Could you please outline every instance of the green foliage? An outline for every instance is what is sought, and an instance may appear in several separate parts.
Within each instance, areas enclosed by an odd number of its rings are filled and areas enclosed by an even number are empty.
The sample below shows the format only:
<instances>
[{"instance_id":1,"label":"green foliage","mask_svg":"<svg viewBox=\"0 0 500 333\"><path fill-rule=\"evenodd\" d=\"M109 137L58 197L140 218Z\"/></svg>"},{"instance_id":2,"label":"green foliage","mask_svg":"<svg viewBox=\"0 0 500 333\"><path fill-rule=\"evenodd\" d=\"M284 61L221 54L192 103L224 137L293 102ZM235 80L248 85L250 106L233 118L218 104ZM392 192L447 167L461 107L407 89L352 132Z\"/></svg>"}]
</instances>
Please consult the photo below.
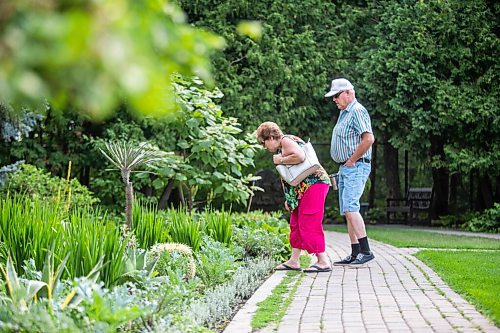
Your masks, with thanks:
<instances>
[{"instance_id":1,"label":"green foliage","mask_svg":"<svg viewBox=\"0 0 500 333\"><path fill-rule=\"evenodd\" d=\"M222 109L214 101L223 97L222 93L217 89L209 91L204 88L199 80L187 81L177 77L174 85L178 103L182 108L177 115L175 123L171 125L174 130L173 135L182 164L181 166L169 165L159 171L160 175L170 177L174 174L177 180L187 183L191 188L191 195L195 195L200 188L208 192L206 200L210 203L214 198L219 197L226 201L246 202L251 192L247 184L256 179L251 173L247 174L243 171L252 166L255 152L258 146L254 139L248 134L245 138L236 118L222 116ZM181 170L176 172L176 168Z\"/></svg>"},{"instance_id":2,"label":"green foliage","mask_svg":"<svg viewBox=\"0 0 500 333\"><path fill-rule=\"evenodd\" d=\"M39 302L30 306L29 311L21 311L14 305L9 303L5 304L0 307L0 320L2 323L4 332L59 332L63 333L86 332L90 332L91 330L82 329L83 323L79 323L70 313L61 311L55 311L44 302Z\"/></svg>"},{"instance_id":3,"label":"green foliage","mask_svg":"<svg viewBox=\"0 0 500 333\"><path fill-rule=\"evenodd\" d=\"M152 258L148 257L148 251L139 248L139 249L129 247L127 248L123 268L121 275L118 279L117 283L123 283L127 281L141 281L147 278L152 276L158 260L157 258Z\"/></svg>"},{"instance_id":4,"label":"green foliage","mask_svg":"<svg viewBox=\"0 0 500 333\"><path fill-rule=\"evenodd\" d=\"M254 130L258 124L266 120L273 120L290 133L316 138L332 129L326 124L330 119L323 97L324 92L327 88L330 75L341 70L346 62L340 55L342 50L337 46L344 37L338 33L338 27L346 23L338 18L337 3L315 0L302 1L294 0L267 0L263 1L247 0L231 0L215 5L209 0L180 0L180 5L194 23L201 27L208 27L225 38L228 44L223 53L214 56L214 65L217 70L214 74L217 84L226 95L221 105L227 114L239 118L245 129ZM249 19L260 21L262 28L261 39L253 40L239 34L238 24Z\"/></svg>"},{"instance_id":5,"label":"green foliage","mask_svg":"<svg viewBox=\"0 0 500 333\"><path fill-rule=\"evenodd\" d=\"M236 228L233 237L234 241L245 249L246 255L255 256L273 256L277 261L284 260L290 255L291 251L289 240L289 226L288 221L282 218L282 212L268 213L264 213L260 211L254 211L246 214L236 213L232 215L233 224L240 227Z\"/></svg>"},{"instance_id":6,"label":"green foliage","mask_svg":"<svg viewBox=\"0 0 500 333\"><path fill-rule=\"evenodd\" d=\"M486 210L480 215L469 220L462 225L462 229L471 231L476 232L485 232L500 233L500 203L495 203L494 207Z\"/></svg>"},{"instance_id":7,"label":"green foliage","mask_svg":"<svg viewBox=\"0 0 500 333\"><path fill-rule=\"evenodd\" d=\"M47 251L44 263L42 269L41 279L45 284L46 288L41 290L38 294L38 297L45 297L51 300L54 296L54 292L55 292L63 272L66 266L70 253L67 254L57 266L57 268L55 264L54 251L53 247Z\"/></svg>"},{"instance_id":8,"label":"green foliage","mask_svg":"<svg viewBox=\"0 0 500 333\"><path fill-rule=\"evenodd\" d=\"M21 281L18 277L17 273L11 259L8 257L5 269L1 264L0 269L3 275L4 280L6 284L7 293L11 300L14 306L18 307L22 311L26 311L31 302L33 302L35 296L39 290L46 286L46 283L41 281L31 280L25 280Z\"/></svg>"},{"instance_id":9,"label":"green foliage","mask_svg":"<svg viewBox=\"0 0 500 333\"><path fill-rule=\"evenodd\" d=\"M137 173L134 187L147 189L154 198L146 197L151 201L157 203L160 209L166 208L170 190L176 188L184 194L183 203L191 207L197 198L209 203L216 199L245 203L252 191L247 185L256 178L246 171L253 166L254 154L258 146L253 138L243 134L236 119L225 117L215 101L223 96L219 90L208 91L197 78L190 80L174 77L174 85L177 101L180 107L172 117L157 119L148 118L136 119L120 113L109 125L102 138L91 139L97 147L102 147L105 141L148 142L170 153L163 154L157 164L146 173ZM117 177L110 178L98 169L92 185L96 192L106 196L105 203L114 203L117 196L123 197L123 194L117 192L114 182Z\"/></svg>"},{"instance_id":10,"label":"green foliage","mask_svg":"<svg viewBox=\"0 0 500 333\"><path fill-rule=\"evenodd\" d=\"M170 83L170 75L177 72L190 75L195 74L210 81L210 66L208 57L213 50L223 46L223 40L211 33L191 27L185 20L185 14L174 4L154 1L139 2L130 0L113 1L109 3L86 1L69 2L61 0L43 4L34 2L19 3L15 1L7 0L0 8L2 12L0 38L0 86L3 98L9 103L40 105L45 98L59 108L69 105L100 120L113 111L124 96L133 108L143 114L161 115L172 110L174 98Z\"/></svg>"},{"instance_id":11,"label":"green foliage","mask_svg":"<svg viewBox=\"0 0 500 333\"><path fill-rule=\"evenodd\" d=\"M27 312L19 311L19 305L14 306L4 290L4 284L0 284L0 318L4 329L12 331L39 331L84 332L125 330L137 332L146 329L160 331L202 332L228 318L236 305L251 295L276 264L274 260L260 258L243 261L244 250L235 243L225 244L214 240L205 234L196 256L198 267L198 278L185 282L186 273L194 273L187 253L192 254L192 250L181 244L157 244L158 249L162 249L160 258L150 256L151 252L129 247L119 256L103 255L85 277L64 281L69 272L75 271L72 261L75 252L80 258L80 265L85 266L85 262L93 260L91 253L101 251L94 243L107 243L103 237L96 242L94 236L112 234L118 228L104 216L101 223L105 225L113 225L114 229L91 229L77 223L74 217L55 215L54 221L65 220L64 228L60 224L47 222L54 244L53 251L49 243L42 266L32 260L24 261L23 269L27 274L18 278L19 286L25 286L28 280L38 281L43 286L50 283L52 287L52 302L47 301L48 293L42 293L44 286L39 290L36 304L31 297L25 298ZM28 225L32 224L27 217L37 217L36 209L48 211L50 207L34 200L31 210L20 202L16 205L3 200L0 207L0 217L6 217L4 207L16 212L14 220L24 219ZM177 218L201 224L208 211L200 214L168 211L158 213L169 223L174 219L171 215L176 214ZM66 237L62 243L59 236L68 228L72 234L75 228L81 228L89 240L82 240L82 236ZM103 289L103 282L98 282L100 275L104 281L111 275L115 285ZM251 219L260 225L259 218L273 220L264 214L251 214ZM83 257L77 243L83 243L90 253ZM152 269L161 270L166 276L151 276ZM68 249L73 249L67 260L58 261ZM81 212L86 224L93 224L89 215ZM0 242L4 242L5 230L0 223ZM17 223L12 223L14 231L24 232ZM127 241L119 238L112 240L120 245ZM17 271L12 262L9 266L12 273ZM121 250L116 247L109 250L119 254ZM30 234L36 248L37 237ZM120 267L114 267L114 260L122 263ZM116 273L110 273L106 268L116 268ZM238 214L239 221L244 221L244 214ZM41 273L37 271L36 267L42 267ZM127 281L123 286L115 284ZM27 215L18 215L25 210ZM39 225L38 230L44 231Z\"/></svg>"},{"instance_id":12,"label":"green foliage","mask_svg":"<svg viewBox=\"0 0 500 333\"><path fill-rule=\"evenodd\" d=\"M92 294L92 301L85 304L85 312L90 322L94 323L94 330L99 331L116 332L121 327L127 323L137 318L140 318L143 313L143 309L137 305L133 305L126 307L117 307L114 299L109 299L109 297L102 297L99 293L94 291Z\"/></svg>"},{"instance_id":13,"label":"green foliage","mask_svg":"<svg viewBox=\"0 0 500 333\"><path fill-rule=\"evenodd\" d=\"M33 198L52 201L57 205L64 207L79 207L87 205L93 205L99 202L99 199L95 198L93 194L86 187L81 185L77 179L72 179L68 182L67 180L53 176L49 173L32 165L27 164L23 164L19 171L10 175L6 184L6 189L11 193L18 193L25 194Z\"/></svg>"},{"instance_id":14,"label":"green foliage","mask_svg":"<svg viewBox=\"0 0 500 333\"><path fill-rule=\"evenodd\" d=\"M473 169L478 169L483 174L498 175L500 171L497 161L500 156L498 140L484 140L484 136L497 138L500 134L500 115L497 104L499 96L497 55L500 45L495 33L494 10L487 1L435 1L388 1L383 4L374 2L364 6L346 5L345 16L350 15L355 8L354 20L349 20L346 29L354 29L366 39L355 48L360 54L361 61L353 67L352 74L361 77L360 88L363 98L369 100L374 126L396 147L402 147L422 156L428 156L435 167L444 167L451 171L467 173ZM361 22L361 28L356 27Z\"/></svg>"},{"instance_id":15,"label":"green foliage","mask_svg":"<svg viewBox=\"0 0 500 333\"><path fill-rule=\"evenodd\" d=\"M155 149L145 142L138 145L128 142L122 141L124 142L105 142L105 150L98 148L101 152L116 168L121 174L123 182L126 184L130 181L130 173L138 168L146 166L156 162L159 158L157 149Z\"/></svg>"},{"instance_id":16,"label":"green foliage","mask_svg":"<svg viewBox=\"0 0 500 333\"><path fill-rule=\"evenodd\" d=\"M76 288L71 291L65 301L71 301L71 310L42 298L30 304L28 311L21 311L17 305L2 298L2 305L0 309L0 320L2 324L2 331L9 332L95 332L114 332L121 327L140 316L145 314L145 309L142 305L138 305L129 294L130 290L122 291L127 287L114 289L113 293L103 288L95 283L95 278L99 275L93 274L76 280ZM64 299L58 298L57 304Z\"/></svg>"},{"instance_id":17,"label":"green foliage","mask_svg":"<svg viewBox=\"0 0 500 333\"><path fill-rule=\"evenodd\" d=\"M162 276L168 276L172 282L177 281L181 281L188 278L187 277L189 269L189 258L177 252L172 252L164 251L159 255L157 264L155 268L155 274Z\"/></svg>"}]
</instances>

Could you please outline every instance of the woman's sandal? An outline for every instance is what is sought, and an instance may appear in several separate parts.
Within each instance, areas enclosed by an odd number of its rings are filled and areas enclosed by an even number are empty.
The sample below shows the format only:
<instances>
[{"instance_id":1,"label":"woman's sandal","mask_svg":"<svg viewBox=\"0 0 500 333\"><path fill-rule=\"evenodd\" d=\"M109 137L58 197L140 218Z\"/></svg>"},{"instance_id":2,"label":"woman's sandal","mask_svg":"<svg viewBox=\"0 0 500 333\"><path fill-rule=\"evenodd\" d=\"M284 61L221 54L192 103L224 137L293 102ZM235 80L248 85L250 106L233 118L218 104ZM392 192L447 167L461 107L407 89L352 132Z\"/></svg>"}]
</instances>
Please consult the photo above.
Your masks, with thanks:
<instances>
[{"instance_id":1,"label":"woman's sandal","mask_svg":"<svg viewBox=\"0 0 500 333\"><path fill-rule=\"evenodd\" d=\"M274 269L277 271L301 271L301 268L295 268L283 263L283 264Z\"/></svg>"},{"instance_id":2,"label":"woman's sandal","mask_svg":"<svg viewBox=\"0 0 500 333\"><path fill-rule=\"evenodd\" d=\"M325 272L329 272L332 270L331 267L325 267L323 268L317 265L313 265L303 271L306 273L314 273Z\"/></svg>"}]
</instances>

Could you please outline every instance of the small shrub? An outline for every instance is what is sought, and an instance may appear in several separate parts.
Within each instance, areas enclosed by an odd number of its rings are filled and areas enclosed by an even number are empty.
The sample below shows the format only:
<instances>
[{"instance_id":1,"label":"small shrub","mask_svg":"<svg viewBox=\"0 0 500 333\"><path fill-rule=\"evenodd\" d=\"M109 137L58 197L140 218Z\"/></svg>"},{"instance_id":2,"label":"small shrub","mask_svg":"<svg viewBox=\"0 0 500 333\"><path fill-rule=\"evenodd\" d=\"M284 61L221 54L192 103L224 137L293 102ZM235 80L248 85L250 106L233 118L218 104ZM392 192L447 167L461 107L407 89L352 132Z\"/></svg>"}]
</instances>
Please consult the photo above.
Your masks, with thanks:
<instances>
[{"instance_id":1,"label":"small shrub","mask_svg":"<svg viewBox=\"0 0 500 333\"><path fill-rule=\"evenodd\" d=\"M476 232L489 232L496 233L500 232L500 203L495 203L494 207L487 209L480 215L471 219L464 223L465 224L461 227L465 230Z\"/></svg>"},{"instance_id":2,"label":"small shrub","mask_svg":"<svg viewBox=\"0 0 500 333\"><path fill-rule=\"evenodd\" d=\"M234 236L234 242L244 248L246 256L255 257L271 257L280 260L286 258L286 257L290 251L287 250L286 243L280 237L280 235L271 233L263 229L258 228L253 230L249 229L246 225L244 227L236 229Z\"/></svg>"},{"instance_id":3,"label":"small shrub","mask_svg":"<svg viewBox=\"0 0 500 333\"><path fill-rule=\"evenodd\" d=\"M376 207L369 209L366 214L366 219L368 223L375 224L384 221L386 215L385 208L379 207Z\"/></svg>"},{"instance_id":4,"label":"small shrub","mask_svg":"<svg viewBox=\"0 0 500 333\"><path fill-rule=\"evenodd\" d=\"M183 244L173 243L166 243L162 244L156 244L151 249L148 260L158 260L155 269L159 275L168 275L172 272L174 272L178 275L184 275L187 280L192 279L196 273L196 266L191 248Z\"/></svg>"},{"instance_id":5,"label":"small shrub","mask_svg":"<svg viewBox=\"0 0 500 333\"><path fill-rule=\"evenodd\" d=\"M84 186L79 183L77 179L72 179L68 182L62 178L54 176L32 165L27 164L23 164L18 172L10 174L5 186L8 191L12 193L15 192L29 195L32 198L37 197L41 199L49 199L58 202L64 202L66 207L75 207L87 205L92 205L98 203L99 199L95 198L92 193Z\"/></svg>"},{"instance_id":6,"label":"small shrub","mask_svg":"<svg viewBox=\"0 0 500 333\"><path fill-rule=\"evenodd\" d=\"M202 246L197 254L198 270L197 274L203 282L206 287L210 288L214 286L225 282L234 274L235 270L239 265L236 262L237 258L232 254L230 249L223 245L224 244L214 240L209 237L204 237L204 245Z\"/></svg>"}]
</instances>

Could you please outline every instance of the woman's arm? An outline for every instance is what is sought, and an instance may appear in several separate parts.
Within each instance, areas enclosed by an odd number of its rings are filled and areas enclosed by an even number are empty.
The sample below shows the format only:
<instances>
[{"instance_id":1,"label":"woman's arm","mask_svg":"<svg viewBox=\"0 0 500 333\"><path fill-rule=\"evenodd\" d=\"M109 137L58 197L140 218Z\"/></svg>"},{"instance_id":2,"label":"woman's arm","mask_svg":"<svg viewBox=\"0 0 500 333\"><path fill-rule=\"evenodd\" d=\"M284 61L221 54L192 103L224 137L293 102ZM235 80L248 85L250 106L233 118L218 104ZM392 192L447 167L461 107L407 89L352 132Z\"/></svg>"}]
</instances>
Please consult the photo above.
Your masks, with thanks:
<instances>
[{"instance_id":1,"label":"woman's arm","mask_svg":"<svg viewBox=\"0 0 500 333\"><path fill-rule=\"evenodd\" d=\"M304 161L305 157L305 154L302 148L292 139L285 136L282 138L281 145L282 153L273 155L273 162L276 164L287 164L289 165L298 164Z\"/></svg>"}]
</instances>

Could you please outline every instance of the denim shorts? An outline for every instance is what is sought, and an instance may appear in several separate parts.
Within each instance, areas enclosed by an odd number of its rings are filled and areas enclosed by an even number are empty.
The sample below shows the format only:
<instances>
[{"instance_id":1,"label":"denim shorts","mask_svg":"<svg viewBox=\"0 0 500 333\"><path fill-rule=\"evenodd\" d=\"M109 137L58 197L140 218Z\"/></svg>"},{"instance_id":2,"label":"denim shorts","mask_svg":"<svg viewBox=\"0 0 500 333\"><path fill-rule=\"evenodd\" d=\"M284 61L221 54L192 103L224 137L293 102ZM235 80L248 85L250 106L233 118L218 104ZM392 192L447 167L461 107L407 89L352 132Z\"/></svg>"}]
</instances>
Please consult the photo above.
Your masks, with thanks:
<instances>
[{"instance_id":1,"label":"denim shorts","mask_svg":"<svg viewBox=\"0 0 500 333\"><path fill-rule=\"evenodd\" d=\"M347 212L359 212L360 208L360 205L359 201L363 193L366 182L371 171L371 164L362 162L356 162L355 166L351 167L341 165L339 170L338 187L340 212L342 216Z\"/></svg>"}]
</instances>

